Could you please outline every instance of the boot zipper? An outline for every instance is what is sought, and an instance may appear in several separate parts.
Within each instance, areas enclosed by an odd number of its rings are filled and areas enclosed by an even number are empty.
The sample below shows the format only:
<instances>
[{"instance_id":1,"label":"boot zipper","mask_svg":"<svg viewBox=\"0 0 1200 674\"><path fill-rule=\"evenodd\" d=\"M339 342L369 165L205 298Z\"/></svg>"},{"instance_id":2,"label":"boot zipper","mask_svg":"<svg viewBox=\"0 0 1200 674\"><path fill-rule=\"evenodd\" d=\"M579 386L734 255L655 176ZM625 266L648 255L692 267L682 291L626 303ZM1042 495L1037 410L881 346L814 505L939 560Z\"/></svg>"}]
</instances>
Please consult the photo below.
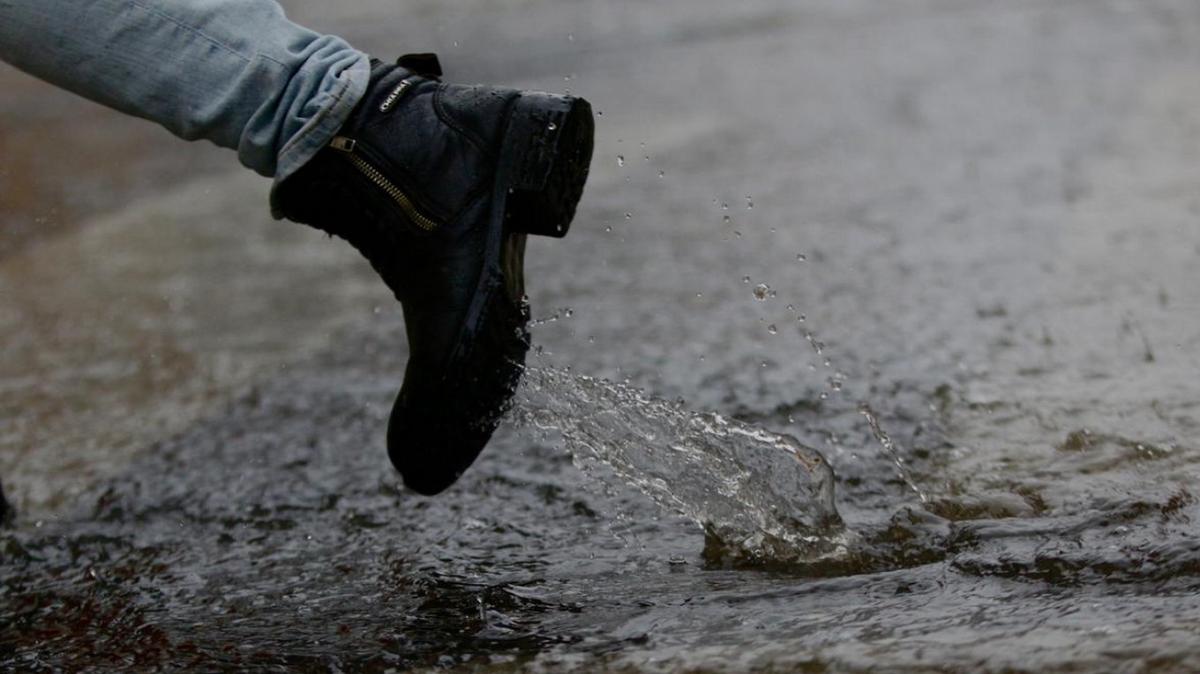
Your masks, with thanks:
<instances>
[{"instance_id":1,"label":"boot zipper","mask_svg":"<svg viewBox=\"0 0 1200 674\"><path fill-rule=\"evenodd\" d=\"M420 228L426 231L432 231L438 227L437 223L419 212L409 197L397 186L366 160L353 152L357 143L354 139L343 136L335 136L330 143L330 147L343 153L352 165L369 180L385 192L400 208L409 219Z\"/></svg>"}]
</instances>

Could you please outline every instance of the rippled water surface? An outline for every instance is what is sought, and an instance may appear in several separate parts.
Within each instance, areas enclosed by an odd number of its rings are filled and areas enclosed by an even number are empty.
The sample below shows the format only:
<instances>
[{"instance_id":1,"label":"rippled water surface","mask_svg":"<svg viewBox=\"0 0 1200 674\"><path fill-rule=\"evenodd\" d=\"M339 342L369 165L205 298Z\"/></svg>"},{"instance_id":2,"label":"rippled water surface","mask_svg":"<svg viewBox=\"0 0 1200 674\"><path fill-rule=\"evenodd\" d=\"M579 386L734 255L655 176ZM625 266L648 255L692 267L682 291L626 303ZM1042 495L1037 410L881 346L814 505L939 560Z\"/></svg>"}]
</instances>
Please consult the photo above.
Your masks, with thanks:
<instances>
[{"instance_id":1,"label":"rippled water surface","mask_svg":"<svg viewBox=\"0 0 1200 674\"><path fill-rule=\"evenodd\" d=\"M600 112L595 171L570 238L530 243L528 268L538 348L509 422L458 486L432 500L404 491L383 454L383 430L406 358L399 312L351 250L263 214L264 184L242 174L185 182L0 260L0 477L19 514L0 534L0 670L159 669L550 671L1193 671L1200 656L1200 441L1200 79L1200 10L1191 2L780 2L548 3L411 3L411 22L384 29L382 1L352 11L288 2L296 17L346 34L375 53L393 53L396 40L438 50L465 78L585 92Z\"/></svg>"}]
</instances>

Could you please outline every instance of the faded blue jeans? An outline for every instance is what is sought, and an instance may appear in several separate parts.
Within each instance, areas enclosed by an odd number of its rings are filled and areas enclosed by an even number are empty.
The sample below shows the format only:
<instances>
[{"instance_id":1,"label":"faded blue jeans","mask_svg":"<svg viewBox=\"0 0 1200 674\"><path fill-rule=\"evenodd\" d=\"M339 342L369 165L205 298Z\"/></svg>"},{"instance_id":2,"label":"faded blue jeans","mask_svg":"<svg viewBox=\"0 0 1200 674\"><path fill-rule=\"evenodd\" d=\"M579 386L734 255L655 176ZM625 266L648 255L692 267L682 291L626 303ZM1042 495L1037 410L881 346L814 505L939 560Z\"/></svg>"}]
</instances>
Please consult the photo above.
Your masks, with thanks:
<instances>
[{"instance_id":1,"label":"faded blue jeans","mask_svg":"<svg viewBox=\"0 0 1200 674\"><path fill-rule=\"evenodd\" d=\"M17 68L94 101L158 123L184 139L207 139L220 146L235 149L242 164L279 182L308 161L335 134L365 92L369 76L369 58L338 37L318 34L288 21L276 0L0 0L0 58Z\"/></svg>"}]
</instances>

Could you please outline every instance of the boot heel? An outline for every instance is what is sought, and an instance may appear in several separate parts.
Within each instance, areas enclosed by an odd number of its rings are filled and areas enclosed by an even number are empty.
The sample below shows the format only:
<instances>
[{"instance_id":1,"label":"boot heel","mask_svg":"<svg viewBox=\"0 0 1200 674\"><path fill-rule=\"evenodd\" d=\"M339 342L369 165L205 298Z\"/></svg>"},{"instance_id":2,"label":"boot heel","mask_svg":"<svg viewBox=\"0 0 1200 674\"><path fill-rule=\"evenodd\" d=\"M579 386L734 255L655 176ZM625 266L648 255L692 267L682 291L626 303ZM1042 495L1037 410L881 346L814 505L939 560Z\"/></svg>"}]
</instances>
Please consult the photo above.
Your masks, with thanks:
<instances>
[{"instance_id":1,"label":"boot heel","mask_svg":"<svg viewBox=\"0 0 1200 674\"><path fill-rule=\"evenodd\" d=\"M580 98L539 93L523 94L515 103L501 156L512 162L506 172L509 192L505 214L508 230L515 232L556 237L566 236L587 178L593 147L594 123L590 103Z\"/></svg>"}]
</instances>

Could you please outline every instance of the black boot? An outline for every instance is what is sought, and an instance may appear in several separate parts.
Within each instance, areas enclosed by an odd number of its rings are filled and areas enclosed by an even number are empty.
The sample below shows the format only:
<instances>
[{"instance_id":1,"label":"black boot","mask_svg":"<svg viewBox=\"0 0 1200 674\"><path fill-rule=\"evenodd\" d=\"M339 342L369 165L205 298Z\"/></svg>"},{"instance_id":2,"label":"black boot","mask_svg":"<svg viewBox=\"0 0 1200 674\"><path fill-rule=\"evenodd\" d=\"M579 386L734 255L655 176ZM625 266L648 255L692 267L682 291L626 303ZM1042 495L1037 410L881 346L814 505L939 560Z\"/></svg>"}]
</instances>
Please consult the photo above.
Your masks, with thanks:
<instances>
[{"instance_id":1,"label":"black boot","mask_svg":"<svg viewBox=\"0 0 1200 674\"><path fill-rule=\"evenodd\" d=\"M369 91L327 149L274 189L275 212L342 237L355 246L371 263L402 304L410 353L403 384L393 407L388 430L388 454L409 487L423 494L435 494L450 486L475 459L490 438L514 392L529 345L523 278L525 234L565 236L586 180L592 151L593 121L590 105L584 99L509 89L441 83L441 68L433 55L409 55L393 65L373 62Z\"/></svg>"}]
</instances>

